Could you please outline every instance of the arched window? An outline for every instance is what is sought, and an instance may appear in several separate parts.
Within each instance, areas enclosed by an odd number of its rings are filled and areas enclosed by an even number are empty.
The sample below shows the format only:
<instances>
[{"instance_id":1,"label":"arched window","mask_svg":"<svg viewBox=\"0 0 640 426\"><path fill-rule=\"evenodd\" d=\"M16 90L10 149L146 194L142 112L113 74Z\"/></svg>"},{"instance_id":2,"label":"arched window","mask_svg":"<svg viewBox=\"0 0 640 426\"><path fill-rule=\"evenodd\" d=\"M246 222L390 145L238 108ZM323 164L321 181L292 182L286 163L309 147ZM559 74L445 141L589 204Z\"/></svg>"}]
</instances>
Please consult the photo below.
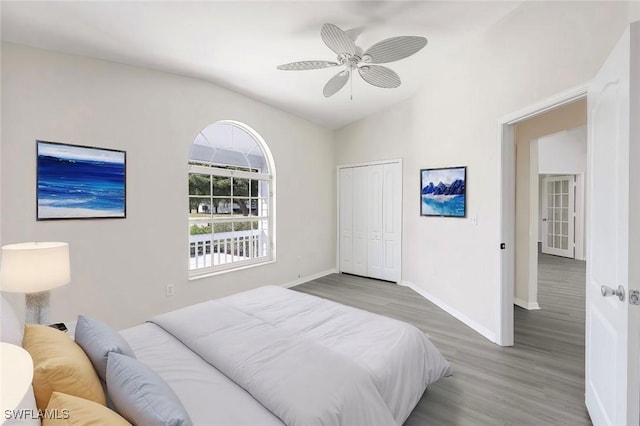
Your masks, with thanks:
<instances>
[{"instance_id":1,"label":"arched window","mask_svg":"<svg viewBox=\"0 0 640 426\"><path fill-rule=\"evenodd\" d=\"M257 133L242 123L231 121L219 121L207 127L198 134L193 142L189 157L189 262L190 276L205 275L216 271L229 270L274 260L274 207L273 203L274 175L273 161L267 145Z\"/></svg>"}]
</instances>

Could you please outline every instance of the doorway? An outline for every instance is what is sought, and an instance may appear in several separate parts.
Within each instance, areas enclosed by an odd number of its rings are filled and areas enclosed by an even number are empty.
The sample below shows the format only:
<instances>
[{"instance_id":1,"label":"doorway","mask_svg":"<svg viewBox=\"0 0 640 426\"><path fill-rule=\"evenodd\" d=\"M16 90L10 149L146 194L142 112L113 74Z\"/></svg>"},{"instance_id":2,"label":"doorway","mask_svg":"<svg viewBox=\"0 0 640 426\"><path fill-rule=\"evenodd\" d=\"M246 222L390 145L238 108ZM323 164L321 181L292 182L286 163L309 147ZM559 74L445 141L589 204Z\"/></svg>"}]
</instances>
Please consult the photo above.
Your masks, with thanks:
<instances>
[{"instance_id":1,"label":"doorway","mask_svg":"<svg viewBox=\"0 0 640 426\"><path fill-rule=\"evenodd\" d=\"M540 244L544 253L571 258L575 257L577 235L582 248L583 227L577 224L582 223L583 209L576 201L583 203L581 179L576 178L585 174L587 159L586 152L587 144L586 137L587 106L585 99L581 99L518 122L514 124L515 162L515 223L514 248L515 255L514 288L514 304L530 311L540 309L538 298L538 264Z\"/></svg>"},{"instance_id":2,"label":"doorway","mask_svg":"<svg viewBox=\"0 0 640 426\"><path fill-rule=\"evenodd\" d=\"M531 145L530 141L544 135L527 137L521 128L520 134L527 142L526 149L516 150L516 128L518 124L525 125L528 120L538 117L546 113L585 99L588 86L582 85L524 109L504 117L500 123L500 134L499 151L501 160L498 176L500 187L499 201L500 205L499 213L500 233L499 237L500 247L499 257L501 285L499 291L500 316L498 316L497 343L503 346L512 346L514 342L514 283L516 283L516 251L520 256L524 253L526 259L525 268L518 268L519 272L526 271L526 282L532 284L529 289L530 294L537 293L537 257L538 247L537 238L525 240L524 245L521 238L516 247L516 165L517 155L524 156L527 161L522 163L527 165L519 169L520 177L524 176L528 186L536 186L536 192L527 193L525 199L537 198L538 172L532 173L531 161L538 158L530 153ZM530 230L531 224L536 221L529 220L526 226L520 226L520 230L527 234L537 236L537 224ZM519 206L526 205L527 216L531 219L531 203L518 203ZM522 190L517 196L524 197Z\"/></svg>"}]
</instances>

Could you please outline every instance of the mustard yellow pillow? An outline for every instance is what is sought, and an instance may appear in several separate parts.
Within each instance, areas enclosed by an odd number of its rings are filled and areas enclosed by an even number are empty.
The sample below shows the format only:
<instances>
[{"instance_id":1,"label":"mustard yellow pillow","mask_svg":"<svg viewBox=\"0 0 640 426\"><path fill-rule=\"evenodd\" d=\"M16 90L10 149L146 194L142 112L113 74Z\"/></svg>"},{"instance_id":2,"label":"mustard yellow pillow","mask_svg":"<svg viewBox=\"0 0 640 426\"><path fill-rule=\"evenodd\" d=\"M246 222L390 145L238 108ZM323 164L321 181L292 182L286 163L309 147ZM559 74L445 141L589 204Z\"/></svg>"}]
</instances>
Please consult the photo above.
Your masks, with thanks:
<instances>
[{"instance_id":1,"label":"mustard yellow pillow","mask_svg":"<svg viewBox=\"0 0 640 426\"><path fill-rule=\"evenodd\" d=\"M131 424L115 412L104 406L88 400L58 392L53 392L43 418L42 426L131 426Z\"/></svg>"},{"instance_id":2,"label":"mustard yellow pillow","mask_svg":"<svg viewBox=\"0 0 640 426\"><path fill-rule=\"evenodd\" d=\"M101 383L88 357L83 351L68 335L51 327L40 325L26 325L22 346L30 353L34 365L33 386L37 408L43 411L47 406L52 393L57 391L93 401L106 406L105 395Z\"/></svg>"}]
</instances>

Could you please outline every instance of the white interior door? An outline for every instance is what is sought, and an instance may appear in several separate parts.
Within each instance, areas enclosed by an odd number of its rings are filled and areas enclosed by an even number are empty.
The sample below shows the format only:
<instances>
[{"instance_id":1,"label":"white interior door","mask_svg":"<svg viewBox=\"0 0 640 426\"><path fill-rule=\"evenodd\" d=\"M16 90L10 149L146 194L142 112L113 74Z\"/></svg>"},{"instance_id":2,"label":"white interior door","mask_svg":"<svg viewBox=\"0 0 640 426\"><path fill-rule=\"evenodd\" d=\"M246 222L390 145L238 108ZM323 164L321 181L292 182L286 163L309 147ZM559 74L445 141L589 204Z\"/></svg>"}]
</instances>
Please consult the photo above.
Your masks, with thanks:
<instances>
[{"instance_id":1,"label":"white interior door","mask_svg":"<svg viewBox=\"0 0 640 426\"><path fill-rule=\"evenodd\" d=\"M368 213L367 204L367 182L368 178L367 167L354 167L353 172L354 191L353 198L353 222L354 226L353 231L353 268L351 273L358 275L367 276L367 253L368 249L367 242Z\"/></svg>"},{"instance_id":2,"label":"white interior door","mask_svg":"<svg viewBox=\"0 0 640 426\"><path fill-rule=\"evenodd\" d=\"M340 169L339 178L339 214L339 253L340 271L348 273L353 273L353 207L353 169Z\"/></svg>"},{"instance_id":3,"label":"white interior door","mask_svg":"<svg viewBox=\"0 0 640 426\"><path fill-rule=\"evenodd\" d=\"M574 176L560 176L558 177L547 177L543 178L543 196L542 221L543 225L542 250L543 253L571 258L575 258L575 242L574 238L575 224L575 193Z\"/></svg>"},{"instance_id":4,"label":"white interior door","mask_svg":"<svg viewBox=\"0 0 640 426\"><path fill-rule=\"evenodd\" d=\"M402 199L402 169L400 163L384 164L383 201L383 279L399 283L401 278L401 241L402 211L401 207Z\"/></svg>"},{"instance_id":5,"label":"white interior door","mask_svg":"<svg viewBox=\"0 0 640 426\"><path fill-rule=\"evenodd\" d=\"M638 24L634 24L622 37L591 84L588 94L589 128L588 159L589 194L587 221L586 345L586 404L594 425L636 426L640 423L638 418L639 388L638 366L640 362L638 350L637 315L631 322L630 307L628 300L630 282L630 254L639 255L636 251L638 243L629 238L630 225L637 230L639 217L630 213L630 161L633 169L639 167L638 155L630 156L630 135L637 144L640 132L637 125L630 126L630 114L637 121L639 110L638 100L634 100L634 112L630 105L630 78L634 77L634 96L638 96L638 83L640 39ZM614 290L623 293L622 297L612 294ZM637 193L637 181L631 186ZM629 71L633 65L636 73Z\"/></svg>"},{"instance_id":6,"label":"white interior door","mask_svg":"<svg viewBox=\"0 0 640 426\"><path fill-rule=\"evenodd\" d=\"M384 165L373 165L366 168L368 176L367 183L367 207L368 227L367 244L368 248L367 253L367 276L379 279L383 279L383 228L383 187Z\"/></svg>"}]
</instances>

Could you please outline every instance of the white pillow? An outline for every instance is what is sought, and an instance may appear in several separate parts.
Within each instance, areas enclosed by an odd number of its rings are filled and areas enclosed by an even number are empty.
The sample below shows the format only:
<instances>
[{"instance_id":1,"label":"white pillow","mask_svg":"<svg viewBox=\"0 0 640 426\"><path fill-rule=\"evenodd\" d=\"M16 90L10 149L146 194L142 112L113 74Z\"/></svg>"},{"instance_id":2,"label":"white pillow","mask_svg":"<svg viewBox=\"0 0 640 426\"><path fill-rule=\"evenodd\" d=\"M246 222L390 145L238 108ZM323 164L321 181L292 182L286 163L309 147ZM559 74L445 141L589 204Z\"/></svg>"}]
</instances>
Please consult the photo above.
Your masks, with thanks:
<instances>
[{"instance_id":1,"label":"white pillow","mask_svg":"<svg viewBox=\"0 0 640 426\"><path fill-rule=\"evenodd\" d=\"M4 295L1 296L0 313L0 341L13 344L22 347L24 332L24 321L19 319L14 310L7 300L5 299Z\"/></svg>"}]
</instances>

